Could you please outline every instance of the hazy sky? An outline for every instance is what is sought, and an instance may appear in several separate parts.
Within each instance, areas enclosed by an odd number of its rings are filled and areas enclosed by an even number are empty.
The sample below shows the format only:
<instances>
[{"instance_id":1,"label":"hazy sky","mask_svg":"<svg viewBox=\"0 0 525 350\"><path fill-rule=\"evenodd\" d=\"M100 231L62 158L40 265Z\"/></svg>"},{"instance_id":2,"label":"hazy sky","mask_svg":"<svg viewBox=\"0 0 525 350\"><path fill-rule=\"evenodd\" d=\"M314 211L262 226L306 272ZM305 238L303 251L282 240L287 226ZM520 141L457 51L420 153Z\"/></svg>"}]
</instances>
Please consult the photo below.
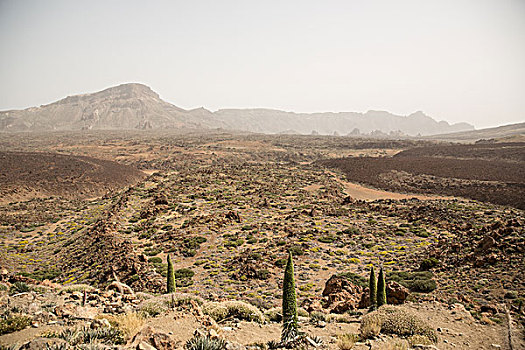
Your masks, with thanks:
<instances>
[{"instance_id":1,"label":"hazy sky","mask_svg":"<svg viewBox=\"0 0 525 350\"><path fill-rule=\"evenodd\" d=\"M186 109L203 106L211 110L233 107L264 107L300 112L385 110L405 116L419 109L437 119L451 122L468 121L478 128L525 121L525 0L353 1L226 1L222 0L198 1L52 1L0 0L0 110L29 107L52 102L68 95L96 91L125 82L140 82L148 85L167 101Z\"/></svg>"}]
</instances>

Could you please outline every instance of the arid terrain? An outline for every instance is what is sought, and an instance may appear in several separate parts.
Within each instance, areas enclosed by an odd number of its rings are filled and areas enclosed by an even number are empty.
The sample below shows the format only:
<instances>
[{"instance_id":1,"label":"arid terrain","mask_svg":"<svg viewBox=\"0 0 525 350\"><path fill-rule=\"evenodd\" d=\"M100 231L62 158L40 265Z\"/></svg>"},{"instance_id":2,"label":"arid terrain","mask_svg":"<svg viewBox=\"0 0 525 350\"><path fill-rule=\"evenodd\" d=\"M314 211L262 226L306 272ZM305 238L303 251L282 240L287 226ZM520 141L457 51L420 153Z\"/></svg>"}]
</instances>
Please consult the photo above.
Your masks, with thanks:
<instances>
[{"instance_id":1,"label":"arid terrain","mask_svg":"<svg viewBox=\"0 0 525 350\"><path fill-rule=\"evenodd\" d=\"M206 133L87 131L83 132L3 134L0 143L0 259L1 270L0 303L3 320L18 314L29 318L28 328L0 335L2 346L61 346L72 339L58 334L66 329L108 322L123 338L120 342L101 334L92 343L140 349L181 347L198 330L226 338L230 349L263 348L280 337L279 308L282 297L283 271L288 252L293 252L301 328L309 334L315 346L346 350L340 339L355 337L354 349L405 349L409 348L470 349L523 348L525 245L524 220L525 174L524 142L459 145L432 141L359 139L346 137L239 134L214 131ZM357 338L367 310L366 290L371 266L385 268L389 301L430 325L438 340L434 345L423 344L405 334L380 334L370 339ZM177 288L175 296L164 295L168 253L174 263Z\"/></svg>"}]
</instances>

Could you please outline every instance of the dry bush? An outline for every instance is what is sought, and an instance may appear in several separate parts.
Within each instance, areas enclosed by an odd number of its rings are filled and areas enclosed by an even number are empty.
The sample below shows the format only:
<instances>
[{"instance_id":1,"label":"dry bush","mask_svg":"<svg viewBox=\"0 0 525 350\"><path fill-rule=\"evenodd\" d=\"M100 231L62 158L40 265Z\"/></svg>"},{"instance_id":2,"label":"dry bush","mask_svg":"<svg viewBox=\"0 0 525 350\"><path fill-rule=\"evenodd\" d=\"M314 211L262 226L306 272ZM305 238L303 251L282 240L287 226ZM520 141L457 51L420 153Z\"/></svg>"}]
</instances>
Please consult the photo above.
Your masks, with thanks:
<instances>
[{"instance_id":1,"label":"dry bush","mask_svg":"<svg viewBox=\"0 0 525 350\"><path fill-rule=\"evenodd\" d=\"M76 292L84 292L82 291L91 292L95 290L95 288L94 287L86 284L72 284L62 287L60 290L60 292L65 292L69 293Z\"/></svg>"},{"instance_id":2,"label":"dry bush","mask_svg":"<svg viewBox=\"0 0 525 350\"><path fill-rule=\"evenodd\" d=\"M366 339L366 338L377 335L380 332L386 334L394 334L400 336L405 336L422 335L428 338L433 343L437 343L437 334L433 328L417 316L402 308L389 305L385 305L375 311L364 316L361 322L360 331L362 338Z\"/></svg>"},{"instance_id":3,"label":"dry bush","mask_svg":"<svg viewBox=\"0 0 525 350\"><path fill-rule=\"evenodd\" d=\"M328 314L326 317L326 322L346 323L351 323L353 319L349 314Z\"/></svg>"},{"instance_id":4,"label":"dry bush","mask_svg":"<svg viewBox=\"0 0 525 350\"><path fill-rule=\"evenodd\" d=\"M381 319L378 314L374 314L374 312L367 315L362 319L359 330L361 339L366 339L378 336L381 330Z\"/></svg>"},{"instance_id":5,"label":"dry bush","mask_svg":"<svg viewBox=\"0 0 525 350\"><path fill-rule=\"evenodd\" d=\"M135 312L117 315L106 315L105 317L110 323L114 327L121 331L125 339L129 339L137 333L144 324L146 322L146 318L141 314Z\"/></svg>"},{"instance_id":6,"label":"dry bush","mask_svg":"<svg viewBox=\"0 0 525 350\"><path fill-rule=\"evenodd\" d=\"M341 350L348 350L352 349L359 338L358 336L359 335L346 333L347 334L341 334L337 336L337 347Z\"/></svg>"},{"instance_id":7,"label":"dry bush","mask_svg":"<svg viewBox=\"0 0 525 350\"><path fill-rule=\"evenodd\" d=\"M138 307L138 310L148 315L153 317L163 313L167 312L171 309L178 307L192 307L196 304L199 306L204 303L203 299L197 296L191 294L179 293L171 293L149 298L140 303Z\"/></svg>"},{"instance_id":8,"label":"dry bush","mask_svg":"<svg viewBox=\"0 0 525 350\"><path fill-rule=\"evenodd\" d=\"M258 308L250 304L240 301L227 301L223 302L208 302L203 305L203 312L211 317L218 322L230 318L236 318L241 320L252 321L260 323L264 322L264 316Z\"/></svg>"},{"instance_id":9,"label":"dry bush","mask_svg":"<svg viewBox=\"0 0 525 350\"><path fill-rule=\"evenodd\" d=\"M433 345L433 342L427 337L423 335L416 335L418 334L408 337L407 339L408 341L410 346L412 347L417 344L422 345Z\"/></svg>"}]
</instances>

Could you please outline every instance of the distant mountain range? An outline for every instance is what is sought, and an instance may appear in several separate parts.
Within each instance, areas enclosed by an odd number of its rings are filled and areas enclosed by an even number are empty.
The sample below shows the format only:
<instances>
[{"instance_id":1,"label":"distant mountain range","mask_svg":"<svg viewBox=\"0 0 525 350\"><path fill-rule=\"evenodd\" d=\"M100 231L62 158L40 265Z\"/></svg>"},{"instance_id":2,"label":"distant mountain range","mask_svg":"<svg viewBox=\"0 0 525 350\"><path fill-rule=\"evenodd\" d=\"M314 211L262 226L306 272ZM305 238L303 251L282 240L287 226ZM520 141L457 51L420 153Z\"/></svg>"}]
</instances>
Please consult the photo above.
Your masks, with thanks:
<instances>
[{"instance_id":1,"label":"distant mountain range","mask_svg":"<svg viewBox=\"0 0 525 350\"><path fill-rule=\"evenodd\" d=\"M63 130L114 130L145 129L218 129L277 134L281 133L296 134L349 135L392 136L408 136L441 134L474 130L473 126L467 123L449 124L443 120L439 122L421 112L416 112L408 116L399 116L383 111L324 113L297 113L266 109L226 109L212 112L203 108L185 110L160 99L159 95L144 85L130 82L95 93L71 96L50 104L21 110L0 111L0 131L40 131Z\"/></svg>"}]
</instances>

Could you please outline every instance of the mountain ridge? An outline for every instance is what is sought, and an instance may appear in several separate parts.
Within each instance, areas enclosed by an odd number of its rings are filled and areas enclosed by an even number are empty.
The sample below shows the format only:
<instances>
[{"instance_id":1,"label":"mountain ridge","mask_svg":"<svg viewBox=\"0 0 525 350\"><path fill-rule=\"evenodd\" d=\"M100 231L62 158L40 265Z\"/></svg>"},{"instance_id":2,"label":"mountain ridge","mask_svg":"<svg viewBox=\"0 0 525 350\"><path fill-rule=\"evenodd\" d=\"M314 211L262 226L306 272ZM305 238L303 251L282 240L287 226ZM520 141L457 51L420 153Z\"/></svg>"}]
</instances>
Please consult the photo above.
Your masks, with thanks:
<instances>
[{"instance_id":1,"label":"mountain ridge","mask_svg":"<svg viewBox=\"0 0 525 350\"><path fill-rule=\"evenodd\" d=\"M220 129L272 134L279 134L292 130L298 134L345 135L353 134L400 135L410 136L439 134L475 130L472 125L465 123L450 124L445 121L437 121L420 111L415 112L407 116L399 116L386 111L378 111L370 110L364 113L354 112L333 112L299 113L263 108L237 109L233 108L221 109L213 112L202 107L186 110L161 99L159 95L149 87L140 83L126 83L92 93L73 95L39 107L31 107L21 110L0 111L0 131L100 130L159 129Z\"/></svg>"}]
</instances>

